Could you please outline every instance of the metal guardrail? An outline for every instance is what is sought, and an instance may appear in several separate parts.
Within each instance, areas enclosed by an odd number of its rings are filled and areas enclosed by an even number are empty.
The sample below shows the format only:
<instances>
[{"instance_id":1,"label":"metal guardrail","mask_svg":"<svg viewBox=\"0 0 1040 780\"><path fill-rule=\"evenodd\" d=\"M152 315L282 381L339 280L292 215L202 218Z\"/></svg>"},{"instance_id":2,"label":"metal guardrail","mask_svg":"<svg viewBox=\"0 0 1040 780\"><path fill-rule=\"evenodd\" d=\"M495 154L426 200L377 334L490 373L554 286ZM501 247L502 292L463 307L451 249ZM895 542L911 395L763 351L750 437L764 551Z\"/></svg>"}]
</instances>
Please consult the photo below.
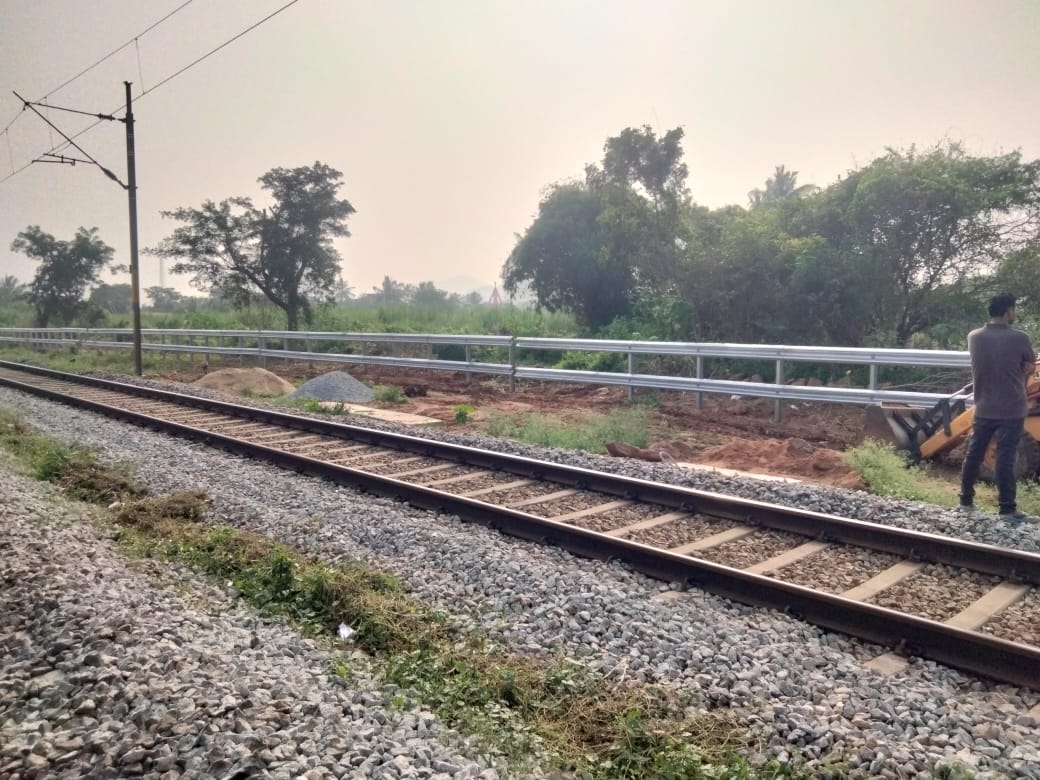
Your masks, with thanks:
<instances>
[{"instance_id":1,"label":"metal guardrail","mask_svg":"<svg viewBox=\"0 0 1040 780\"><path fill-rule=\"evenodd\" d=\"M632 341L517 337L491 335L177 329L142 329L142 351L197 354L256 359L263 365L270 359L386 366L506 376L513 391L516 380L565 382L628 387L630 397L636 389L656 389L695 393L697 407L702 409L704 393L774 398L776 420L782 419L782 403L791 401L860 404L896 402L927 408L949 394L880 389L877 370L883 366L945 367L963 369L970 367L969 354L963 351ZM132 330L123 328L0 328L0 344L19 344L39 348L82 347L101 349L132 349ZM524 351L563 351L620 353L628 356L628 372L579 371L520 365L516 356ZM797 385L784 381L787 362L869 366L869 379L867 388ZM711 379L703 374L705 358L769 360L775 363L773 383ZM694 359L693 377L646 374L637 372L639 356L664 356ZM504 363L473 360L473 347L500 348L508 358ZM465 349L465 360L440 359L434 355L437 346L456 346ZM344 344L343 351L312 352L312 343ZM425 347L425 358L399 354L402 346ZM305 350L289 348L303 343Z\"/></svg>"},{"instance_id":2,"label":"metal guardrail","mask_svg":"<svg viewBox=\"0 0 1040 780\"><path fill-rule=\"evenodd\" d=\"M516 337L516 347L524 349L583 351L700 357L720 357L759 360L767 359L838 364L895 365L912 365L950 367L970 367L970 359L967 352L948 350L917 350L886 348L856 348L712 343L652 342Z\"/></svg>"},{"instance_id":3,"label":"metal guardrail","mask_svg":"<svg viewBox=\"0 0 1040 780\"><path fill-rule=\"evenodd\" d=\"M619 385L635 388L646 388L693 392L706 392L780 399L791 401L819 401L833 403L872 404L892 402L929 407L939 400L948 398L950 394L941 394L905 391L798 385L784 385L765 383L634 374L529 368L517 367L515 374L517 379L573 382L582 384Z\"/></svg>"}]
</instances>

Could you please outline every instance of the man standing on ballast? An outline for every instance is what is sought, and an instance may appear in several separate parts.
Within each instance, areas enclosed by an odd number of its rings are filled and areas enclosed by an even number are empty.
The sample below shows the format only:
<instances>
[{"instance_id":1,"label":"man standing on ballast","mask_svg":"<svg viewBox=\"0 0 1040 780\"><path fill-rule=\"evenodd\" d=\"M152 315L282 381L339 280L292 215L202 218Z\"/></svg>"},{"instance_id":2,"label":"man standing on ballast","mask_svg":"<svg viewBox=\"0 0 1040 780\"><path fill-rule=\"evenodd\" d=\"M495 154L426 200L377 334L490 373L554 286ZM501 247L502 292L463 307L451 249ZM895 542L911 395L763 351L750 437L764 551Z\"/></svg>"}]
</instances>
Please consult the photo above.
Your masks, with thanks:
<instances>
[{"instance_id":1,"label":"man standing on ballast","mask_svg":"<svg viewBox=\"0 0 1040 780\"><path fill-rule=\"evenodd\" d=\"M968 443L961 474L960 506L967 508L973 507L975 485L986 450L991 440L996 438L996 464L995 471L1000 517L1016 523L1030 517L1017 509L1016 496L1015 460L1028 409L1026 390L1027 379L1036 369L1036 356L1028 336L1022 331L1011 327L1016 317L1016 297L1006 293L992 297L988 303L989 323L968 333L968 344L972 367L974 402L973 430Z\"/></svg>"}]
</instances>

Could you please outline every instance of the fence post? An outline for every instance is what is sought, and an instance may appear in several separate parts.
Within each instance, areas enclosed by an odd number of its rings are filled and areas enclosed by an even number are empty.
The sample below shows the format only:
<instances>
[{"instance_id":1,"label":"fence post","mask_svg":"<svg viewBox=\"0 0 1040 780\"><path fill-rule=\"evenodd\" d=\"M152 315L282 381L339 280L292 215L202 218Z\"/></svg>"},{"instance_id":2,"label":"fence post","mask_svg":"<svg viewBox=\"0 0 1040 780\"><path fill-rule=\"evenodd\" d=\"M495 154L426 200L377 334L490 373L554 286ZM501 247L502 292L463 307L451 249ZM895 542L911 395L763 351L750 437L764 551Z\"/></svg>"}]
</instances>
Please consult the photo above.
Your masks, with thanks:
<instances>
[{"instance_id":1,"label":"fence post","mask_svg":"<svg viewBox=\"0 0 1040 780\"><path fill-rule=\"evenodd\" d=\"M782 359L777 359L775 373L775 383L778 385L784 385L784 364ZM782 421L782 410L783 398L777 398L774 405L774 421L778 423Z\"/></svg>"},{"instance_id":2,"label":"fence post","mask_svg":"<svg viewBox=\"0 0 1040 780\"><path fill-rule=\"evenodd\" d=\"M516 378L515 337L512 337L509 344L508 351L508 358L510 367L509 382L509 391L514 392L516 388Z\"/></svg>"},{"instance_id":3,"label":"fence post","mask_svg":"<svg viewBox=\"0 0 1040 780\"><path fill-rule=\"evenodd\" d=\"M696 378L701 381L704 377L704 359L703 355L697 355L696 360ZM703 410L704 400L704 392L699 390L696 394L696 410Z\"/></svg>"},{"instance_id":4,"label":"fence post","mask_svg":"<svg viewBox=\"0 0 1040 780\"><path fill-rule=\"evenodd\" d=\"M631 378L635 371L635 357L633 352L630 349L627 355L627 369L629 377L628 391L627 393L628 401L631 402L634 397L634 388L631 382Z\"/></svg>"}]
</instances>

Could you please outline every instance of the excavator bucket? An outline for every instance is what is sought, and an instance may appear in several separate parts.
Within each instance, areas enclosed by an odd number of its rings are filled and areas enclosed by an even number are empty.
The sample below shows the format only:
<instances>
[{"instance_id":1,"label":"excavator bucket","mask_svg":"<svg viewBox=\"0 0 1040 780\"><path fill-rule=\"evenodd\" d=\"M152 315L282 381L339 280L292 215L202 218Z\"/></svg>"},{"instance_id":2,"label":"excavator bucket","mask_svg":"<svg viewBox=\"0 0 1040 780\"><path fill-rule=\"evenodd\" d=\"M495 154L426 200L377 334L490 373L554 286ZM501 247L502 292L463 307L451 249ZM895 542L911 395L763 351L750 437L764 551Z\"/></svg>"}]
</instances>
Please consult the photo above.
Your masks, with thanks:
<instances>
[{"instance_id":1,"label":"excavator bucket","mask_svg":"<svg viewBox=\"0 0 1040 780\"><path fill-rule=\"evenodd\" d=\"M911 416L915 410L911 406L896 404L883 404L867 408L865 419L862 439L865 441L869 439L892 445L897 451L906 451L914 449L908 427L899 423L904 420L912 429L914 421Z\"/></svg>"}]
</instances>

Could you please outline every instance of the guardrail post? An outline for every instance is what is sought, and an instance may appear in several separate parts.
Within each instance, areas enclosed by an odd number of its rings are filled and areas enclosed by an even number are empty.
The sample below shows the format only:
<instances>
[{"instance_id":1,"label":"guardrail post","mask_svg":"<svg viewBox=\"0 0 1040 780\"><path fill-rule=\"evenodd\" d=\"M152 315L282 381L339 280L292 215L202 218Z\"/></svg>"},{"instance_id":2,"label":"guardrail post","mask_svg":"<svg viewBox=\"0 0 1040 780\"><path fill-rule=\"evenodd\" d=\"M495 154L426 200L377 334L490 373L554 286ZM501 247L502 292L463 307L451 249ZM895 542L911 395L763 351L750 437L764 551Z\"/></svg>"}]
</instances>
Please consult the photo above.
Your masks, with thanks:
<instances>
[{"instance_id":1,"label":"guardrail post","mask_svg":"<svg viewBox=\"0 0 1040 780\"><path fill-rule=\"evenodd\" d=\"M696 378L701 381L704 377L704 358L701 354L696 357ZM703 410L704 402L704 392L699 390L696 394L696 410Z\"/></svg>"},{"instance_id":2,"label":"guardrail post","mask_svg":"<svg viewBox=\"0 0 1040 780\"><path fill-rule=\"evenodd\" d=\"M872 362L869 366L869 381L868 385L870 390L876 390L878 382L878 365Z\"/></svg>"},{"instance_id":3,"label":"guardrail post","mask_svg":"<svg viewBox=\"0 0 1040 780\"><path fill-rule=\"evenodd\" d=\"M305 350L309 356L312 351L311 346L311 341L309 337L305 339ZM307 365L308 370L313 369L313 360L310 358L308 358Z\"/></svg>"},{"instance_id":4,"label":"guardrail post","mask_svg":"<svg viewBox=\"0 0 1040 780\"><path fill-rule=\"evenodd\" d=\"M472 362L471 353L471 345L467 343L464 347L465 355L465 359L467 366ZM467 384L471 383L472 375L471 371L467 370L465 374L466 378Z\"/></svg>"},{"instance_id":5,"label":"guardrail post","mask_svg":"<svg viewBox=\"0 0 1040 780\"><path fill-rule=\"evenodd\" d=\"M629 383L627 396L630 403L634 399L634 388L631 383L631 378L635 371L635 354L630 350L627 355L627 368L629 376Z\"/></svg>"},{"instance_id":6,"label":"guardrail post","mask_svg":"<svg viewBox=\"0 0 1040 780\"><path fill-rule=\"evenodd\" d=\"M266 347L266 338L259 331L257 341L260 360L259 360L261 367L266 369L267 364Z\"/></svg>"},{"instance_id":7,"label":"guardrail post","mask_svg":"<svg viewBox=\"0 0 1040 780\"><path fill-rule=\"evenodd\" d=\"M509 382L509 391L514 392L516 388L516 369L515 346L515 337L510 340L508 351L508 359L510 367Z\"/></svg>"},{"instance_id":8,"label":"guardrail post","mask_svg":"<svg viewBox=\"0 0 1040 780\"><path fill-rule=\"evenodd\" d=\"M784 363L782 359L777 359L775 371L775 384L780 385L784 385ZM774 406L774 421L778 423L782 421L782 412L783 398L776 398Z\"/></svg>"}]
</instances>

